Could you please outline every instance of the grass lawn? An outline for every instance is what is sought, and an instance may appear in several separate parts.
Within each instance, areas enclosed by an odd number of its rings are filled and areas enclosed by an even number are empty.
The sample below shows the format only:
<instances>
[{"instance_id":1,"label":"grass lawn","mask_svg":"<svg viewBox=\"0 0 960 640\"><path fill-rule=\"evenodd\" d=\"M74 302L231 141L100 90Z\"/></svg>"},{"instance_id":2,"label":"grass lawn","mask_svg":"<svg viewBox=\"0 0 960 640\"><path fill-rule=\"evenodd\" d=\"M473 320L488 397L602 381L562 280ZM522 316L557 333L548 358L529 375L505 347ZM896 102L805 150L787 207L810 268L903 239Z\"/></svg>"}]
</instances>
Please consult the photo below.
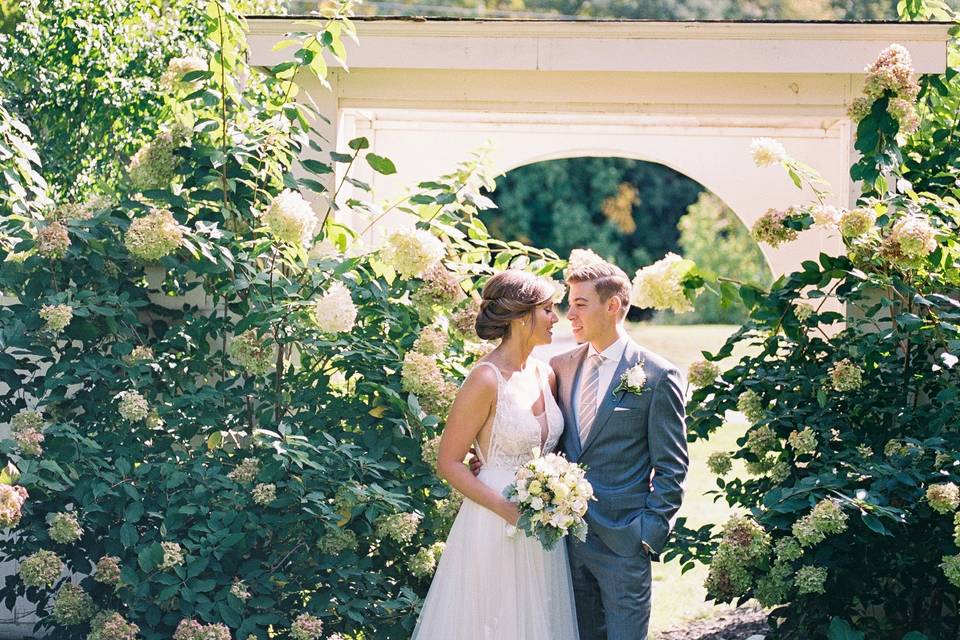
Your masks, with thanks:
<instances>
[{"instance_id":1,"label":"grass lawn","mask_svg":"<svg viewBox=\"0 0 960 640\"><path fill-rule=\"evenodd\" d=\"M706 567L698 566L681 576L679 561L668 563L653 563L653 607L651 621L651 637L655 640L658 631L680 625L685 621L710 616L729 607L725 605L719 607L705 601L705 590L703 584L707 574ZM695 528L705 524L721 524L729 517L731 510L723 500L716 502L706 492L717 488L714 476L706 469L706 459L713 451L732 451L736 446L735 442L746 430L746 423L734 421L725 426L706 442L701 441L690 445L690 466L687 478L685 498L679 515L688 517L688 526ZM737 327L726 325L666 325L632 324L628 328L630 334L641 345L665 357L686 372L692 362L702 359L701 350L716 352Z\"/></svg>"}]
</instances>

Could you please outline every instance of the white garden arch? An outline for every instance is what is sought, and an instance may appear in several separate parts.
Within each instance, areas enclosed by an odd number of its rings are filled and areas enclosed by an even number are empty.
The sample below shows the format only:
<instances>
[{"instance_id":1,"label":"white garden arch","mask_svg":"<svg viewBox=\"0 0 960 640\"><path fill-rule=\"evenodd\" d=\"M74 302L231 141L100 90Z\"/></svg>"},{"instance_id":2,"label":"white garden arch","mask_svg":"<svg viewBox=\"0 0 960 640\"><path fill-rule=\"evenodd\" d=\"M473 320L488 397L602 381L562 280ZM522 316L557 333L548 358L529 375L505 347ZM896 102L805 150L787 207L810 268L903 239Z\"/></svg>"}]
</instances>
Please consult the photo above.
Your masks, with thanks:
<instances>
[{"instance_id":1,"label":"white garden arch","mask_svg":"<svg viewBox=\"0 0 960 640\"><path fill-rule=\"evenodd\" d=\"M700 182L724 200L748 226L769 207L783 207L806 200L781 171L755 168L748 152L752 137L767 136L781 140L793 156L816 167L833 186L833 204L849 205L856 194L847 173L854 156L851 125L845 111L862 86L864 69L883 48L894 42L907 46L919 74L944 72L948 24L921 23L846 23L586 22L396 19L358 19L359 44L348 46L349 73L338 67L331 72L329 90L310 80L305 88L331 122L322 133L342 150L351 137L365 135L373 151L393 159L399 170L394 176L365 175L380 198L389 201L414 182L442 174L487 142L498 172L539 160L584 155L611 155L660 162ZM251 19L252 64L267 66L289 58L292 50L272 50L284 33L304 28L291 19ZM775 275L792 270L802 260L823 250L840 251L838 240L807 231L800 240L777 249L762 247ZM374 235L393 225L410 223L399 214L384 220Z\"/></svg>"}]
</instances>

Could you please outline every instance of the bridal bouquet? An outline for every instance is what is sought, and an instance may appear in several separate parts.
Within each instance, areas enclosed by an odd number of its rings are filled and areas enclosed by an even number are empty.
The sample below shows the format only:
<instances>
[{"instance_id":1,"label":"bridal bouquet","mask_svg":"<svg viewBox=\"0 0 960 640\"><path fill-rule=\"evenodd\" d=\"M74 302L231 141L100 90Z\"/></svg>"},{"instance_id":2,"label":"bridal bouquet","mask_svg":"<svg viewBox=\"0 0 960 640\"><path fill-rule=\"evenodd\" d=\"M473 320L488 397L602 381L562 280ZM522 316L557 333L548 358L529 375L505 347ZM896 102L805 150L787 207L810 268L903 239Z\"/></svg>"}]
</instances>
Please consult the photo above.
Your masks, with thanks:
<instances>
[{"instance_id":1,"label":"bridal bouquet","mask_svg":"<svg viewBox=\"0 0 960 640\"><path fill-rule=\"evenodd\" d=\"M587 532L587 524L584 518L587 511L588 501L594 499L593 488L585 477L585 469L557 454L540 455L539 450L535 450L535 457L517 470L514 482L504 489L503 494L510 501L518 504L520 515L516 528L522 530L526 535L537 538L546 550L551 550L568 532L583 542Z\"/></svg>"}]
</instances>

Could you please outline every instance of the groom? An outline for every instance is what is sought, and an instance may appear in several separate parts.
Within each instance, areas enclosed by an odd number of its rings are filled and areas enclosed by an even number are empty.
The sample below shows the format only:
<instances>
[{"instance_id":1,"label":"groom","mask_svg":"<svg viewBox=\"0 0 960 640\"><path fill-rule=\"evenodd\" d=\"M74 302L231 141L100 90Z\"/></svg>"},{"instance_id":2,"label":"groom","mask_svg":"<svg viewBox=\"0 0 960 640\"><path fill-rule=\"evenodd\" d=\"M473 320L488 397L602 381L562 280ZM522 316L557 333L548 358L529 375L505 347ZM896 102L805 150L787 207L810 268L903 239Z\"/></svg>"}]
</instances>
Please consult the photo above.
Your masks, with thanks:
<instances>
[{"instance_id":1,"label":"groom","mask_svg":"<svg viewBox=\"0 0 960 640\"><path fill-rule=\"evenodd\" d=\"M606 261L572 267L567 272L569 318L578 347L551 359L566 427L559 445L569 460L585 465L597 499L590 504L587 516L589 531L584 543L567 538L581 640L646 640L651 604L651 557L662 552L681 503L688 460L685 432L684 382L678 370L663 358L638 346L626 333L623 323L629 306L630 282L624 271ZM628 384L620 384L626 373Z\"/></svg>"}]
</instances>

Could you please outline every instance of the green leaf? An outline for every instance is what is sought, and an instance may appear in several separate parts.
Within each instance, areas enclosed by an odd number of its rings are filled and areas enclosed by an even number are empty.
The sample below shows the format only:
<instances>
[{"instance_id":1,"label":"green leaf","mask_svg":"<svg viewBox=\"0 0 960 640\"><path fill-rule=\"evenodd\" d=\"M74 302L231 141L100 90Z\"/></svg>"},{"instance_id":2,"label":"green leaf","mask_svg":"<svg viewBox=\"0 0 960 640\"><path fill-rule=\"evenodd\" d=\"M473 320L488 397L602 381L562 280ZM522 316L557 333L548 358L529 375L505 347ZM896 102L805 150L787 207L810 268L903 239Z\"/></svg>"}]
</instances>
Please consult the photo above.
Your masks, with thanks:
<instances>
[{"instance_id":1,"label":"green leaf","mask_svg":"<svg viewBox=\"0 0 960 640\"><path fill-rule=\"evenodd\" d=\"M357 150L368 149L370 145L368 139L364 137L359 137L353 139L349 141L348 145L350 149Z\"/></svg>"},{"instance_id":2,"label":"green leaf","mask_svg":"<svg viewBox=\"0 0 960 640\"><path fill-rule=\"evenodd\" d=\"M306 158L301 160L301 164L310 172L319 175L328 174L333 172L333 168L328 164L315 159Z\"/></svg>"},{"instance_id":3,"label":"green leaf","mask_svg":"<svg viewBox=\"0 0 960 640\"><path fill-rule=\"evenodd\" d=\"M157 564L153 557L153 548L155 547L160 548L158 544L154 543L143 548L137 553L138 564L144 573L149 573ZM161 558L162 556L162 547L161 549Z\"/></svg>"},{"instance_id":4,"label":"green leaf","mask_svg":"<svg viewBox=\"0 0 960 640\"><path fill-rule=\"evenodd\" d=\"M139 540L139 535L135 527L127 521L120 527L120 539L123 546L128 549L136 545Z\"/></svg>"},{"instance_id":5,"label":"green leaf","mask_svg":"<svg viewBox=\"0 0 960 640\"><path fill-rule=\"evenodd\" d=\"M889 536L893 535L878 517L869 513L864 512L860 514L862 520L867 527L873 531L882 535Z\"/></svg>"},{"instance_id":6,"label":"green leaf","mask_svg":"<svg viewBox=\"0 0 960 640\"><path fill-rule=\"evenodd\" d=\"M135 524L140 520L144 512L144 508L142 502L131 502L126 508L124 512L124 519L126 523Z\"/></svg>"},{"instance_id":7,"label":"green leaf","mask_svg":"<svg viewBox=\"0 0 960 640\"><path fill-rule=\"evenodd\" d=\"M377 172L383 175L388 175L395 174L397 171L395 166L392 161L387 158L371 153L367 153L366 158L369 165Z\"/></svg>"}]
</instances>

